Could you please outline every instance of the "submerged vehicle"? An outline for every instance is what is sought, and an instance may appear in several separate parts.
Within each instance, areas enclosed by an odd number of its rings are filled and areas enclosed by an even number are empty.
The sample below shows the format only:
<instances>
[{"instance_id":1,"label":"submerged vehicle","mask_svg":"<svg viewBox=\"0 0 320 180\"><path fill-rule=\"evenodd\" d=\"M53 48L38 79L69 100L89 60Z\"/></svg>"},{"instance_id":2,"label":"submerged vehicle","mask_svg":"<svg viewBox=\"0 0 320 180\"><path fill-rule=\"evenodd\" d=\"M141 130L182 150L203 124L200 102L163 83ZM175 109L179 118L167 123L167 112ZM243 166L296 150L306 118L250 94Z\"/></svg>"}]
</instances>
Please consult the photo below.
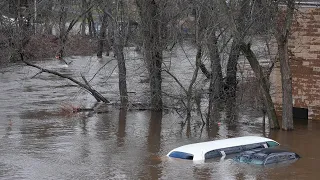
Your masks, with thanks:
<instances>
[{"instance_id":1,"label":"submerged vehicle","mask_svg":"<svg viewBox=\"0 0 320 180\"><path fill-rule=\"evenodd\" d=\"M243 163L259 165L267 165L271 164L288 162L292 162L300 158L300 156L296 153L284 150L271 148L264 149L258 148L260 149L256 149L248 151L243 152L238 155L234 158L235 161Z\"/></svg>"},{"instance_id":2,"label":"submerged vehicle","mask_svg":"<svg viewBox=\"0 0 320 180\"><path fill-rule=\"evenodd\" d=\"M231 138L227 139L211 141L207 142L196 143L182 146L174 149L167 154L168 157L198 161L210 159L218 157L223 157L227 155L241 152L259 148L267 148L277 146L280 144L272 139L262 137L254 136L245 136L243 137Z\"/></svg>"}]
</instances>

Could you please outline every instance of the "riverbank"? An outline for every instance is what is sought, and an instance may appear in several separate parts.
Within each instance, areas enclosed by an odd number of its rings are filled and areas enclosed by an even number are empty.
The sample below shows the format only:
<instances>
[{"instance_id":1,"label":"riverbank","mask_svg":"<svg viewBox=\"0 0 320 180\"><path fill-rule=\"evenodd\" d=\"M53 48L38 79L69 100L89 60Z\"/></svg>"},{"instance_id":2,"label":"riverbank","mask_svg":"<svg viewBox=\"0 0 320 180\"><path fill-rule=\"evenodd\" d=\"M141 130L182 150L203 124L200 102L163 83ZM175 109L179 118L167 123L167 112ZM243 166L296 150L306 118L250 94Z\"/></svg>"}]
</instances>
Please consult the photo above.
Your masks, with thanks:
<instances>
[{"instance_id":1,"label":"riverbank","mask_svg":"<svg viewBox=\"0 0 320 180\"><path fill-rule=\"evenodd\" d=\"M38 36L31 36L29 41L24 50L25 57L31 60L42 60L46 58L51 58L55 57L59 48L59 37L52 35L44 35ZM97 52L97 44L98 39L87 36L73 35L68 38L68 40L65 46L65 56L82 56L91 55ZM10 37L6 37L1 41L0 52L0 65L4 64L18 61L18 58L15 58L13 46L13 42L10 41ZM10 45L11 42L11 46Z\"/></svg>"}]
</instances>

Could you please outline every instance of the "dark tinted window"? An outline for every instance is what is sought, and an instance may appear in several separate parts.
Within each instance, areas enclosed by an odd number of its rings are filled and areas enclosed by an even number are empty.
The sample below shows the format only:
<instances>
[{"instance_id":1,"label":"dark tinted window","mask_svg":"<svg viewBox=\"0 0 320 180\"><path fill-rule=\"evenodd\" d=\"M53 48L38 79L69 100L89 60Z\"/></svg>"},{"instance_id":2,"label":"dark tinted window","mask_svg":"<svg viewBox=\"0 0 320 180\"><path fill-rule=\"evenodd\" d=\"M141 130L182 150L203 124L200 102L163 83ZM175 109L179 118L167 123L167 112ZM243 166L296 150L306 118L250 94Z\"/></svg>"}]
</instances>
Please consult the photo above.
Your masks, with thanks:
<instances>
[{"instance_id":1,"label":"dark tinted window","mask_svg":"<svg viewBox=\"0 0 320 180\"><path fill-rule=\"evenodd\" d=\"M170 153L169 157L177 158L184 159L193 160L193 155L188 153L176 151L174 151Z\"/></svg>"},{"instance_id":2,"label":"dark tinted window","mask_svg":"<svg viewBox=\"0 0 320 180\"><path fill-rule=\"evenodd\" d=\"M265 145L264 144L268 145L265 143L254 143L256 144L243 145L244 152L245 151L259 148L265 148Z\"/></svg>"},{"instance_id":3,"label":"dark tinted window","mask_svg":"<svg viewBox=\"0 0 320 180\"><path fill-rule=\"evenodd\" d=\"M243 146L235 146L237 147L233 147L221 149L221 151L224 151L226 155L237 153L244 151Z\"/></svg>"},{"instance_id":4,"label":"dark tinted window","mask_svg":"<svg viewBox=\"0 0 320 180\"><path fill-rule=\"evenodd\" d=\"M269 146L267 144L266 142L262 143L257 143L245 145L232 147L224 148L210 151L205 154L205 159L209 159L213 158L220 157L222 156L221 151L222 151L227 155L238 153L249 150L265 148Z\"/></svg>"},{"instance_id":5,"label":"dark tinted window","mask_svg":"<svg viewBox=\"0 0 320 180\"><path fill-rule=\"evenodd\" d=\"M221 157L222 156L220 152L221 151L214 150L212 151L208 151L210 152L205 153L205 159L210 159L218 157Z\"/></svg>"},{"instance_id":6,"label":"dark tinted window","mask_svg":"<svg viewBox=\"0 0 320 180\"><path fill-rule=\"evenodd\" d=\"M223 151L225 154L226 155L242 152L243 150L242 146L236 146L234 147L224 148L211 151L207 152L205 155L205 159L209 159L219 157L223 156L222 155L221 151Z\"/></svg>"},{"instance_id":7,"label":"dark tinted window","mask_svg":"<svg viewBox=\"0 0 320 180\"><path fill-rule=\"evenodd\" d=\"M265 143L253 143L255 144L250 144L246 145L238 146L228 148L224 148L217 151L224 151L226 155L237 153L239 153L245 151L257 149L266 148L269 146Z\"/></svg>"}]
</instances>

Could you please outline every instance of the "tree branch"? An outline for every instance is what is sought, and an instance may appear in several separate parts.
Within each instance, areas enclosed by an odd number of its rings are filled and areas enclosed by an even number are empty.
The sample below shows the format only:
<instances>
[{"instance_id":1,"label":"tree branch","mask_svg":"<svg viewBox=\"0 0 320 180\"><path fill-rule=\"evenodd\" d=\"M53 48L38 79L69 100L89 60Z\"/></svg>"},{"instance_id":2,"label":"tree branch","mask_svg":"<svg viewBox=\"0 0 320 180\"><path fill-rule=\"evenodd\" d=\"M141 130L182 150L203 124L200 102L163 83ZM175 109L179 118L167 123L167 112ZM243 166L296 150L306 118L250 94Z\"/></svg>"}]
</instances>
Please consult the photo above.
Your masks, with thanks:
<instances>
[{"instance_id":1,"label":"tree branch","mask_svg":"<svg viewBox=\"0 0 320 180\"><path fill-rule=\"evenodd\" d=\"M188 94L187 90L186 90L178 79L171 73L167 70L163 69L165 70L161 70L163 71L170 75L178 84L183 90L186 94L187 95Z\"/></svg>"}]
</instances>

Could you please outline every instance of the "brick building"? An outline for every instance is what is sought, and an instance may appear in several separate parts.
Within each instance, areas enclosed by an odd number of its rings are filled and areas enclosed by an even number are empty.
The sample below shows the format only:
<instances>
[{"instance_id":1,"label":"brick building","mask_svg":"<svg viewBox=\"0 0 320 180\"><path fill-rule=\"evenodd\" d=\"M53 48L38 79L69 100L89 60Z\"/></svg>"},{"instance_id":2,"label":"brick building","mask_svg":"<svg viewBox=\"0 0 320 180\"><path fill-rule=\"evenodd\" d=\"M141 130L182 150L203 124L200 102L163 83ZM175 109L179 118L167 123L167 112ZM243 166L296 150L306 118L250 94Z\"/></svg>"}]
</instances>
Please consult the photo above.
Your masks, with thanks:
<instances>
[{"instance_id":1,"label":"brick building","mask_svg":"<svg viewBox=\"0 0 320 180\"><path fill-rule=\"evenodd\" d=\"M296 13L294 22L292 26L292 33L289 40L289 49L292 75L293 91L293 97L294 115L307 117L311 120L320 120L320 1L307 1L302 3L298 3L297 6L298 11ZM282 101L281 96L281 77L279 68L276 68L271 76L272 92L273 97L276 107L276 109L281 111L281 105Z\"/></svg>"}]
</instances>

